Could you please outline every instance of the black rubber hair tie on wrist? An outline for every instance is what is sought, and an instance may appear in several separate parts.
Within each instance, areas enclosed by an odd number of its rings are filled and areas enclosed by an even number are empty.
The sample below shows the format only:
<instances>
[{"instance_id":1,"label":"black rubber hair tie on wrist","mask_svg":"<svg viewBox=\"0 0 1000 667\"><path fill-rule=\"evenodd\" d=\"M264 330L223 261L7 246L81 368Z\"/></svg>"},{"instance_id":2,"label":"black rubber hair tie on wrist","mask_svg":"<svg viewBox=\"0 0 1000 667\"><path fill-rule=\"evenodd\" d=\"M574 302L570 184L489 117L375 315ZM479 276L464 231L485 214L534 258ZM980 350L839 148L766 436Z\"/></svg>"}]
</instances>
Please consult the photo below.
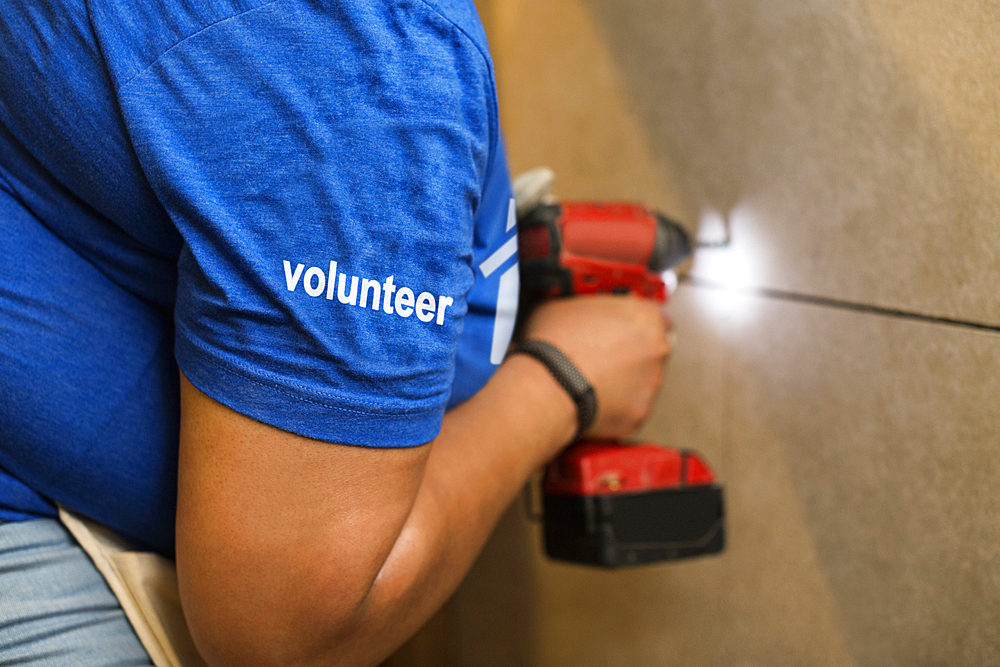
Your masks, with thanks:
<instances>
[{"instance_id":1,"label":"black rubber hair tie on wrist","mask_svg":"<svg viewBox=\"0 0 1000 667\"><path fill-rule=\"evenodd\" d=\"M538 340L527 340L517 344L509 354L526 354L533 357L545 365L554 378L568 394L577 407L578 427L574 440L578 439L585 430L593 423L597 413L597 398L593 387L575 365L554 345Z\"/></svg>"}]
</instances>

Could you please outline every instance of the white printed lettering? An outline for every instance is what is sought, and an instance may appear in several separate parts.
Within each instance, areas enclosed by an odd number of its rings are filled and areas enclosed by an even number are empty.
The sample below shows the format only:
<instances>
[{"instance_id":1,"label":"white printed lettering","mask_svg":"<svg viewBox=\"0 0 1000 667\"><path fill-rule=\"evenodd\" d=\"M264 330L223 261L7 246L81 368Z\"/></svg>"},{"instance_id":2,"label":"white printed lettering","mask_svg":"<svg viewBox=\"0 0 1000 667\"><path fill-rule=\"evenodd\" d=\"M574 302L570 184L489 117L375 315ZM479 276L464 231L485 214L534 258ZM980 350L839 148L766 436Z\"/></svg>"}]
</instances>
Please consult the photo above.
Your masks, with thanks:
<instances>
[{"instance_id":1,"label":"white printed lettering","mask_svg":"<svg viewBox=\"0 0 1000 667\"><path fill-rule=\"evenodd\" d=\"M345 296L345 290L346 274L340 273L339 280L338 299L342 304L356 305L357 299L357 291L359 279L357 276L351 276L351 288L349 296Z\"/></svg>"},{"instance_id":2,"label":"white printed lettering","mask_svg":"<svg viewBox=\"0 0 1000 667\"><path fill-rule=\"evenodd\" d=\"M305 290L311 297L319 296L323 291L325 287L326 277L322 270L317 267L312 267L306 271L303 285ZM313 287L311 283L314 276L317 280L317 286Z\"/></svg>"},{"instance_id":3,"label":"white printed lettering","mask_svg":"<svg viewBox=\"0 0 1000 667\"><path fill-rule=\"evenodd\" d=\"M290 261L284 259L284 272L285 270L286 283L288 291L294 291L304 268L304 265L300 263L296 267L294 274L292 273Z\"/></svg>"},{"instance_id":4,"label":"white printed lettering","mask_svg":"<svg viewBox=\"0 0 1000 667\"><path fill-rule=\"evenodd\" d=\"M379 310L379 306L381 289L381 285L378 280L366 279L362 280L361 286L360 307L366 307L369 290L373 292L371 310Z\"/></svg>"},{"instance_id":5,"label":"white printed lettering","mask_svg":"<svg viewBox=\"0 0 1000 667\"><path fill-rule=\"evenodd\" d=\"M294 292L301 280L304 290L309 297L317 297L325 293L326 299L332 301L335 293L339 303L368 309L369 297L371 298L371 310L377 312L381 311L389 315L395 314L402 318L408 318L415 313L419 321L429 323L436 319L439 326L444 324L447 307L454 305L454 298L422 290L417 297L415 290L406 286L396 286L392 274L381 282L377 279L349 275L338 269L338 262L330 259L328 272L316 266L307 268L302 263L296 264L294 270L291 261L283 260L287 290ZM350 276L350 290L346 283Z\"/></svg>"},{"instance_id":6,"label":"white printed lettering","mask_svg":"<svg viewBox=\"0 0 1000 667\"><path fill-rule=\"evenodd\" d=\"M436 307L434 296L428 292L421 292L417 298L416 309L416 314L418 319L423 322L429 322L434 319L434 315Z\"/></svg>"},{"instance_id":7,"label":"white printed lettering","mask_svg":"<svg viewBox=\"0 0 1000 667\"><path fill-rule=\"evenodd\" d=\"M454 301L452 297L440 296L438 300L437 318L436 322L439 326L443 324L445 314L445 310L448 306L453 305Z\"/></svg>"},{"instance_id":8,"label":"white printed lettering","mask_svg":"<svg viewBox=\"0 0 1000 667\"><path fill-rule=\"evenodd\" d=\"M393 314L393 307L391 301L391 295L397 289L393 284L394 276L390 276L383 282L383 310L388 314Z\"/></svg>"},{"instance_id":9,"label":"white printed lettering","mask_svg":"<svg viewBox=\"0 0 1000 667\"><path fill-rule=\"evenodd\" d=\"M408 317L413 313L414 297L413 291L407 287L400 287L396 294L395 301L395 308L398 315L404 318Z\"/></svg>"},{"instance_id":10,"label":"white printed lettering","mask_svg":"<svg viewBox=\"0 0 1000 667\"><path fill-rule=\"evenodd\" d=\"M329 275L327 281L328 286L326 296L326 300L332 300L334 295L335 278L337 271L337 261L330 261Z\"/></svg>"}]
</instances>

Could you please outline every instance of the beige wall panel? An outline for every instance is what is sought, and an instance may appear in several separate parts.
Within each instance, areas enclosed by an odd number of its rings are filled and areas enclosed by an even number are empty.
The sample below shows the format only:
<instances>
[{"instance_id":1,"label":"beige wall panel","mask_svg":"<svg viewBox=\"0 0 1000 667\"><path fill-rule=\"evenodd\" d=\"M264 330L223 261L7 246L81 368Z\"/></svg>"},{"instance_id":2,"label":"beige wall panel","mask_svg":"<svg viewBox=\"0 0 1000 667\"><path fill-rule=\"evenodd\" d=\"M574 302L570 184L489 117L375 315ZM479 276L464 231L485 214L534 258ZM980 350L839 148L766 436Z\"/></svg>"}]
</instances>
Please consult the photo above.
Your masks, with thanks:
<instances>
[{"instance_id":1,"label":"beige wall panel","mask_svg":"<svg viewBox=\"0 0 1000 667\"><path fill-rule=\"evenodd\" d=\"M564 198L615 198L638 199L680 215L683 203L665 164L659 162L651 151L649 139L623 88L620 74L610 52L603 47L593 18L582 4L571 2L532 2L513 0L506 2L479 2L480 10L489 35L497 73L501 118L507 140L512 174L540 165L548 165L558 173L557 190Z\"/></svg>"},{"instance_id":2,"label":"beige wall panel","mask_svg":"<svg viewBox=\"0 0 1000 667\"><path fill-rule=\"evenodd\" d=\"M793 476L795 494L829 587L835 597L846 645L859 665L983 665L1000 663L1000 496L1000 461L996 450L1000 423L1000 336L994 333L766 300L749 301L733 348L733 459L733 475L742 478L756 468L752 460L759 448L776 450Z\"/></svg>"},{"instance_id":3,"label":"beige wall panel","mask_svg":"<svg viewBox=\"0 0 1000 667\"><path fill-rule=\"evenodd\" d=\"M465 667L504 667L510 665L522 665L526 667L537 664L540 641L538 611L538 546L535 541L535 526L527 520L525 509L521 502L516 502L502 519L482 554L450 604L453 634L449 637L454 665Z\"/></svg>"},{"instance_id":4,"label":"beige wall panel","mask_svg":"<svg viewBox=\"0 0 1000 667\"><path fill-rule=\"evenodd\" d=\"M741 278L755 284L982 322L1000 323L1000 136L1000 35L997 2L941 3L830 0L569 0L535 4L517 0L485 4L500 80L501 108L515 168L549 161L561 175L561 191L571 196L639 196L695 222L701 210L743 214L732 225L735 246L754 258L753 273Z\"/></svg>"},{"instance_id":5,"label":"beige wall panel","mask_svg":"<svg viewBox=\"0 0 1000 667\"><path fill-rule=\"evenodd\" d=\"M998 78L998 34L1000 30L1000 2L993 0L953 3L866 0L864 4L872 27L927 102L969 150L971 156L986 178L992 178L995 186L1000 186L1000 87L996 85Z\"/></svg>"}]
</instances>

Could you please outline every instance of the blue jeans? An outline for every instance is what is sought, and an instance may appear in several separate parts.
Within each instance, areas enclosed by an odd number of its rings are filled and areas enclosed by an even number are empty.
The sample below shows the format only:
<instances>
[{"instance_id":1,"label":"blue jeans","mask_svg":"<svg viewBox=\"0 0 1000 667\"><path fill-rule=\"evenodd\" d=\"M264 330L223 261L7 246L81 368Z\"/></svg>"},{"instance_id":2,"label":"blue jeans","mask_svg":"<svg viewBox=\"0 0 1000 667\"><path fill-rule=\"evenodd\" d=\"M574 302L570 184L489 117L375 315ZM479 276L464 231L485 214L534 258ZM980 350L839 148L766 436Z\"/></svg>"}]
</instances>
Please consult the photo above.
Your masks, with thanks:
<instances>
[{"instance_id":1,"label":"blue jeans","mask_svg":"<svg viewBox=\"0 0 1000 667\"><path fill-rule=\"evenodd\" d=\"M51 667L67 667L152 666L152 662L140 643L117 600L89 558L58 521L50 518L23 522L0 523L0 665L24 664Z\"/></svg>"}]
</instances>

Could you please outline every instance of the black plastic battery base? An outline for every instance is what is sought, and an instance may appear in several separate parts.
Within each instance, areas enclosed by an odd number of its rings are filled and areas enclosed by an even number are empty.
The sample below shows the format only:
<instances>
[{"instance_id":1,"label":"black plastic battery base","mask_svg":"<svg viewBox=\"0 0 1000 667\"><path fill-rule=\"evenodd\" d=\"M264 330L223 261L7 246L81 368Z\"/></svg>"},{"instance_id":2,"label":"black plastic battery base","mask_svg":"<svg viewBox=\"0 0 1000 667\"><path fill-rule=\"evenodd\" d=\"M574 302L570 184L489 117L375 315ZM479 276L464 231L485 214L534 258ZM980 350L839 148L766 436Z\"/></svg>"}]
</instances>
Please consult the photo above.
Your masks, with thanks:
<instances>
[{"instance_id":1,"label":"black plastic battery base","mask_svg":"<svg viewBox=\"0 0 1000 667\"><path fill-rule=\"evenodd\" d=\"M687 558L721 552L725 545L723 488L715 484L641 492L598 495L563 495L547 494L543 495L545 545L548 556L554 559L611 568Z\"/></svg>"}]
</instances>

